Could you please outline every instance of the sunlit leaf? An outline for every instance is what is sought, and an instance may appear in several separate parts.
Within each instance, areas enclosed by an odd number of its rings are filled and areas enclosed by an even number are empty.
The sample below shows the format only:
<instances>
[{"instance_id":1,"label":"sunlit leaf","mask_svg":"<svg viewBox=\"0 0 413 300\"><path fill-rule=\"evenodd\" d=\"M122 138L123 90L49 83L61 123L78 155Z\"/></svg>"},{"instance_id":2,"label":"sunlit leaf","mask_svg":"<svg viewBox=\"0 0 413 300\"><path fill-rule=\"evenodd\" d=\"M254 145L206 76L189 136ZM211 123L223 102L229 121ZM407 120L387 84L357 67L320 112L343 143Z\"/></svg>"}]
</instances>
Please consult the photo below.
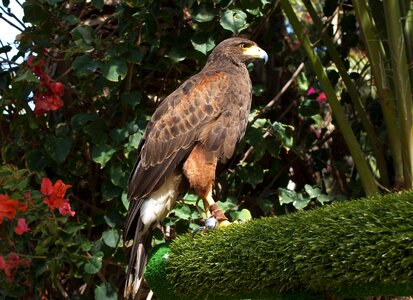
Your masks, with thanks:
<instances>
[{"instance_id":1,"label":"sunlit leaf","mask_svg":"<svg viewBox=\"0 0 413 300\"><path fill-rule=\"evenodd\" d=\"M307 184L304 186L305 190L310 197L311 198L317 198L321 193L321 189L317 187L313 187Z\"/></svg>"},{"instance_id":2,"label":"sunlit leaf","mask_svg":"<svg viewBox=\"0 0 413 300\"><path fill-rule=\"evenodd\" d=\"M114 149L110 146L106 144L105 145L101 145L93 147L92 150L92 160L97 163L101 165L101 168L104 168L107 162L111 159L112 155L116 152L116 149Z\"/></svg>"},{"instance_id":3,"label":"sunlit leaf","mask_svg":"<svg viewBox=\"0 0 413 300\"><path fill-rule=\"evenodd\" d=\"M231 210L230 215L233 220L236 220L247 221L252 219L252 216L249 210L244 208L240 211L232 211Z\"/></svg>"},{"instance_id":4,"label":"sunlit leaf","mask_svg":"<svg viewBox=\"0 0 413 300\"><path fill-rule=\"evenodd\" d=\"M120 241L120 235L118 231L116 229L112 228L103 232L102 236L104 243L108 246L112 248L116 248L118 245Z\"/></svg>"},{"instance_id":5,"label":"sunlit leaf","mask_svg":"<svg viewBox=\"0 0 413 300\"><path fill-rule=\"evenodd\" d=\"M247 16L242 10L238 9L235 9L231 10L229 9L220 14L220 24L223 28L232 32L237 35L238 34L243 30L247 28L248 28L248 24L246 20Z\"/></svg>"},{"instance_id":6,"label":"sunlit leaf","mask_svg":"<svg viewBox=\"0 0 413 300\"><path fill-rule=\"evenodd\" d=\"M21 81L31 82L35 83L39 83L40 81L33 73L32 71L28 70L26 70L23 74L19 75L15 80L16 82Z\"/></svg>"},{"instance_id":7,"label":"sunlit leaf","mask_svg":"<svg viewBox=\"0 0 413 300\"><path fill-rule=\"evenodd\" d=\"M94 299L97 300L117 300L118 298L116 290L110 283L106 282L105 282L95 288L94 293Z\"/></svg>"},{"instance_id":8,"label":"sunlit leaf","mask_svg":"<svg viewBox=\"0 0 413 300\"><path fill-rule=\"evenodd\" d=\"M191 38L191 42L195 50L199 51L205 55L215 47L215 42L212 36L203 34L196 34Z\"/></svg>"},{"instance_id":9,"label":"sunlit leaf","mask_svg":"<svg viewBox=\"0 0 413 300\"><path fill-rule=\"evenodd\" d=\"M193 20L200 23L204 22L208 22L214 19L217 13L215 9L205 4L201 4L193 10L192 15Z\"/></svg>"},{"instance_id":10,"label":"sunlit leaf","mask_svg":"<svg viewBox=\"0 0 413 300\"><path fill-rule=\"evenodd\" d=\"M85 264L84 267L84 271L89 274L95 274L101 269L102 265L103 256L103 252L98 252L90 258L88 260Z\"/></svg>"},{"instance_id":11,"label":"sunlit leaf","mask_svg":"<svg viewBox=\"0 0 413 300\"><path fill-rule=\"evenodd\" d=\"M191 218L191 210L188 205L178 205L174 208L173 212L175 213L175 216L181 219L188 220Z\"/></svg>"},{"instance_id":12,"label":"sunlit leaf","mask_svg":"<svg viewBox=\"0 0 413 300\"><path fill-rule=\"evenodd\" d=\"M172 60L173 63L177 63L186 59L187 55L187 53L186 49L181 48L177 47L173 47L168 53L166 56L167 57Z\"/></svg>"},{"instance_id":13,"label":"sunlit leaf","mask_svg":"<svg viewBox=\"0 0 413 300\"><path fill-rule=\"evenodd\" d=\"M321 194L317 196L317 201L321 203L322 204L330 202L334 200L334 197L329 195L323 194Z\"/></svg>"},{"instance_id":14,"label":"sunlit leaf","mask_svg":"<svg viewBox=\"0 0 413 300\"><path fill-rule=\"evenodd\" d=\"M125 61L121 59L113 58L106 62L102 68L102 72L105 78L107 78L109 81L118 82L122 80L126 77L128 69Z\"/></svg>"},{"instance_id":15,"label":"sunlit leaf","mask_svg":"<svg viewBox=\"0 0 413 300\"><path fill-rule=\"evenodd\" d=\"M297 194L295 191L286 189L284 188L278 188L279 197L279 201L281 205L284 204L288 204L293 202L297 196Z\"/></svg>"}]
</instances>

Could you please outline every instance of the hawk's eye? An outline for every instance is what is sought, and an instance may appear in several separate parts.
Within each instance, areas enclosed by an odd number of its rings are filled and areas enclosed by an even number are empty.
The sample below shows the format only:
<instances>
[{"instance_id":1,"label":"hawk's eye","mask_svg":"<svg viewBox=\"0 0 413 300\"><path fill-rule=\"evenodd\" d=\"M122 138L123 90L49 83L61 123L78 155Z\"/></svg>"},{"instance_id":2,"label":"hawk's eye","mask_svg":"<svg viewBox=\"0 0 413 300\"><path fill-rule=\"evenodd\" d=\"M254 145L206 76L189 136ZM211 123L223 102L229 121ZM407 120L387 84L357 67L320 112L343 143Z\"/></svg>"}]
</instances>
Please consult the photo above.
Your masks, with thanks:
<instances>
[{"instance_id":1,"label":"hawk's eye","mask_svg":"<svg viewBox=\"0 0 413 300\"><path fill-rule=\"evenodd\" d=\"M244 43L241 43L240 46L241 49L245 49L248 48L248 45Z\"/></svg>"}]
</instances>

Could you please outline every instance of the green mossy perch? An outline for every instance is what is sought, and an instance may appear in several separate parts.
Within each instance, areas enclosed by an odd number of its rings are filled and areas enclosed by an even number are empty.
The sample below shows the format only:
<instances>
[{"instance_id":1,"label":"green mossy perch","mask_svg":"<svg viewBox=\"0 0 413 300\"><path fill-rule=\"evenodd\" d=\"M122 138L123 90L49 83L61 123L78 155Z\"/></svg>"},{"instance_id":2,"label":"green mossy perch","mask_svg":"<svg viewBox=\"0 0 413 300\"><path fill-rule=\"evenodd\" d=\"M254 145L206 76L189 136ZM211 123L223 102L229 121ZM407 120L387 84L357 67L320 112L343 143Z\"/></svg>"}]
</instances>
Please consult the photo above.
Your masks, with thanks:
<instances>
[{"instance_id":1,"label":"green mossy perch","mask_svg":"<svg viewBox=\"0 0 413 300\"><path fill-rule=\"evenodd\" d=\"M261 299L269 298L274 299L320 299L324 295L334 295L344 297L360 297L380 295L391 295L404 296L413 295L413 191L400 194L392 194L354 201L335 204L311 211L295 213L287 216L259 219L198 235L193 240L190 234L179 237L167 247L161 247L149 260L145 277L159 299L240 299L244 298Z\"/></svg>"}]
</instances>

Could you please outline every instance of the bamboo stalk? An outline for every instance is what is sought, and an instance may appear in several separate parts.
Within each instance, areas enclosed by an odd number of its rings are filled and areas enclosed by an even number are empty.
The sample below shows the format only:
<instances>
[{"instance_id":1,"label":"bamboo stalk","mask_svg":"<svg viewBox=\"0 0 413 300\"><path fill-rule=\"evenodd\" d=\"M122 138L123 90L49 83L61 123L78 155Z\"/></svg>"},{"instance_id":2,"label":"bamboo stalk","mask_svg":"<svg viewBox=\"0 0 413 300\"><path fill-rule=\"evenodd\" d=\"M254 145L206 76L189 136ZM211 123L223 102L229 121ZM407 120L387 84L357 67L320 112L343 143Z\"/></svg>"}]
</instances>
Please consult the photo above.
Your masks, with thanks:
<instances>
[{"instance_id":1,"label":"bamboo stalk","mask_svg":"<svg viewBox=\"0 0 413 300\"><path fill-rule=\"evenodd\" d=\"M404 183L406 188L412 188L413 184L413 137L412 122L413 112L411 88L407 60L405 47L406 47L402 28L399 1L395 0L386 0L383 2L384 8L384 15L388 37L388 44L390 52L390 60L393 72L393 81L395 90L397 110L399 115L402 150Z\"/></svg>"},{"instance_id":2,"label":"bamboo stalk","mask_svg":"<svg viewBox=\"0 0 413 300\"><path fill-rule=\"evenodd\" d=\"M304 32L304 30L288 0L281 0L281 6L292 26L297 37L300 41L319 80L324 92L326 93L329 103L332 108L335 118L346 142L352 156L360 177L360 179L366 195L372 195L377 193L378 189L373 175L366 161L355 136L333 89L319 58L316 54L312 45L308 37Z\"/></svg>"},{"instance_id":3,"label":"bamboo stalk","mask_svg":"<svg viewBox=\"0 0 413 300\"><path fill-rule=\"evenodd\" d=\"M379 36L377 29L373 24L366 1L367 0L354 0L352 1L356 17L360 27L362 35L369 59L372 72L379 97L379 103L381 107L387 131L388 146L392 154L393 164L395 171L395 175L394 179L396 188L404 185L403 166L403 161L401 151L400 127L396 112L395 97L387 78L385 71L386 67L384 62L387 61Z\"/></svg>"},{"instance_id":4,"label":"bamboo stalk","mask_svg":"<svg viewBox=\"0 0 413 300\"><path fill-rule=\"evenodd\" d=\"M367 137L370 143L373 153L377 160L377 164L380 174L381 184L389 188L389 182L387 166L384 154L376 133L363 105L358 92L354 84L347 71L341 58L337 51L333 41L324 28L323 22L315 10L310 0L302 0L307 9L317 29L320 33L328 52L340 75L344 82L351 99L357 115L360 119L364 129L367 134Z\"/></svg>"},{"instance_id":5,"label":"bamboo stalk","mask_svg":"<svg viewBox=\"0 0 413 300\"><path fill-rule=\"evenodd\" d=\"M408 63L409 68L410 80L411 88L413 85L413 1L399 1L402 9L402 18L404 19L403 26L403 30L404 36L406 43L406 52Z\"/></svg>"}]
</instances>

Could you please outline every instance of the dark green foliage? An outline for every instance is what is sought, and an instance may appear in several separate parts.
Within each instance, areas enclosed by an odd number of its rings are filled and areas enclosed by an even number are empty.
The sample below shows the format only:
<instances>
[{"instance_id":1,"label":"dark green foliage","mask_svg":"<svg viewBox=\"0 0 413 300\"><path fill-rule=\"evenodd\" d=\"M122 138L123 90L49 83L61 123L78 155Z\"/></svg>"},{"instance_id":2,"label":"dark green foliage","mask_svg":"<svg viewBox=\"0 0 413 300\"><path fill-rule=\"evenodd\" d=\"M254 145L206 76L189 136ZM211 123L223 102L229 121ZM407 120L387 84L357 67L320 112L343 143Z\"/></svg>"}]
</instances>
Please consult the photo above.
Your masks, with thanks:
<instances>
[{"instance_id":1,"label":"dark green foliage","mask_svg":"<svg viewBox=\"0 0 413 300\"><path fill-rule=\"evenodd\" d=\"M413 191L401 194L392 194L349 202L339 203L320 209L278 217L258 219L241 224L234 224L225 229L214 230L192 238L190 234L179 237L172 244L167 262L158 259L165 254L165 249L150 260L148 267L149 283L160 281L166 274L167 284L151 286L161 297L166 288L172 289L177 296L187 299L204 298L207 294L209 299L220 298L224 299L246 297L261 298L256 295L286 295L291 298L296 294L335 294L340 296L359 297L377 295L408 295L413 293L413 225L410 221L413 217Z\"/></svg>"},{"instance_id":2,"label":"dark green foliage","mask_svg":"<svg viewBox=\"0 0 413 300\"><path fill-rule=\"evenodd\" d=\"M227 167L218 171L214 196L230 219L280 215L300 209L308 209L337 199L362 195L359 179L340 131L337 127L325 94L311 70L297 40L290 30L277 1L228 0L198 1L145 0L105 1L27 0L23 2L25 27L2 10L3 15L22 29L17 45L19 52L13 55L10 45L0 44L0 144L1 166L27 172L24 182L13 179L7 188L1 186L6 180L0 176L0 191L6 194L17 187L21 193L38 190L41 178L61 179L72 187L68 196L76 214L70 221L53 227L42 214L28 223L34 236L30 243L18 243L13 239L0 237L0 256L6 256L13 251L31 258L30 272L21 272L11 285L0 272L0 296L36 298L47 292L50 299L62 299L64 290L73 298L114 297L113 292L122 293L126 260L121 237L128 204L126 195L127 179L136 157L137 149L148 119L160 102L187 78L202 68L209 53L221 40L238 34L254 40L269 53L268 65L249 65L253 86L252 121L245 136ZM317 2L317 12L328 17L339 11L336 31L328 18L325 30L334 40L345 65L361 94L363 103L371 114L386 157L389 176L396 173L388 145L383 118L369 69L360 53L364 53L363 46L357 44L360 27L355 22L352 7L339 0ZM374 169L376 160L356 113L320 36L303 7L296 7L335 88L364 153ZM60 82L64 87L63 108L36 116L33 112L33 90L39 88L42 80L28 67L26 60L30 52L45 64L44 71L53 82ZM202 214L197 197L188 193L162 225L171 227L172 237L202 225ZM382 14L373 14L384 41L388 41ZM369 1L373 11L381 11L381 1ZM163 232L159 230L155 233L156 244L164 241ZM290 78L303 61L306 65L296 77ZM0 232L7 227L13 233L9 220L0 225ZM396 178L386 188L401 188ZM295 184L294 192L286 188L291 181ZM286 89L282 88L291 78L293 83ZM12 1L3 0L2 4L7 8ZM43 199L37 196L40 208ZM283 89L282 95L275 97Z\"/></svg>"}]
</instances>

